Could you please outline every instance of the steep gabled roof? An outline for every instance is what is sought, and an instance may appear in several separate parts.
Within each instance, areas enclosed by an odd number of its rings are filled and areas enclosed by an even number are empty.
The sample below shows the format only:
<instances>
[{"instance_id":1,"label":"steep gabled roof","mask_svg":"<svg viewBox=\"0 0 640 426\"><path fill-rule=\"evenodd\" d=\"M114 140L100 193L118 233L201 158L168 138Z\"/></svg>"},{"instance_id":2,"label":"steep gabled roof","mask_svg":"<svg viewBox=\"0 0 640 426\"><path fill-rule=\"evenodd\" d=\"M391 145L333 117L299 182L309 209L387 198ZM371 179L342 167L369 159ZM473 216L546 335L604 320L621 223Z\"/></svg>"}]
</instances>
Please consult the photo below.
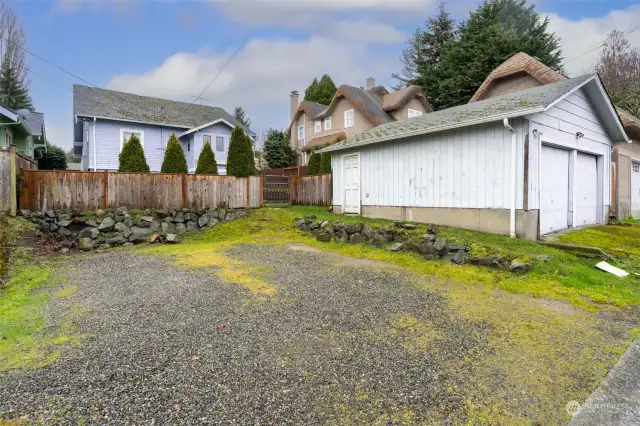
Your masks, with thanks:
<instances>
[{"instance_id":1,"label":"steep gabled roof","mask_svg":"<svg viewBox=\"0 0 640 426\"><path fill-rule=\"evenodd\" d=\"M603 103L608 102L608 98L598 79L597 75L587 75L580 77L562 80L554 83L467 104L434 112L410 119L382 125L325 148L320 151L331 151L347 149L354 147L425 134L501 120L505 118L514 118L545 111L559 101L581 87L592 84L591 89L595 93L599 93ZM609 108L611 119L605 122L609 125L611 132L622 139L627 137L612 107Z\"/></svg>"},{"instance_id":2,"label":"steep gabled roof","mask_svg":"<svg viewBox=\"0 0 640 426\"><path fill-rule=\"evenodd\" d=\"M567 78L563 75L547 66L535 58L523 52L514 55L495 69L485 80L472 97L469 102L474 102L482 99L493 82L518 73L526 73L530 75L543 85L553 83Z\"/></svg>"},{"instance_id":3,"label":"steep gabled roof","mask_svg":"<svg viewBox=\"0 0 640 426\"><path fill-rule=\"evenodd\" d=\"M103 118L161 125L188 129L221 119L233 126L237 125L236 119L222 108L170 100L80 85L73 85L73 91L74 115ZM254 133L248 129L243 126L246 132Z\"/></svg>"},{"instance_id":4,"label":"steep gabled roof","mask_svg":"<svg viewBox=\"0 0 640 426\"><path fill-rule=\"evenodd\" d=\"M433 109L418 86L412 86L390 93L382 86L377 86L369 90L348 85L340 85L329 106L306 101L302 101L289 126L287 132L291 129L291 125L296 120L300 113L304 112L312 119L322 119L330 116L338 102L343 98L348 100L369 122L375 126L395 121L389 113L403 107L413 98L417 97L425 108L426 112L431 112Z\"/></svg>"}]
</instances>

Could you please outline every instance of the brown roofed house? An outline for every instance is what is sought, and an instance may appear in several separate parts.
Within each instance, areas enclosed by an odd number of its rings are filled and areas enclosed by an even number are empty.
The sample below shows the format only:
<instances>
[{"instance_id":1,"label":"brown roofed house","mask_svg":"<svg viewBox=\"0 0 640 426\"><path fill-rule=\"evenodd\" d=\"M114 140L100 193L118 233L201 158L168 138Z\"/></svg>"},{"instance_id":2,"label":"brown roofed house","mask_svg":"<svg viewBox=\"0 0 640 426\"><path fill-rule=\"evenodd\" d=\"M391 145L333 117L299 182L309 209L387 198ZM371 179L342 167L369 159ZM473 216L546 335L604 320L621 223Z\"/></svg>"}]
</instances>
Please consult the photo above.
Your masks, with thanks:
<instances>
[{"instance_id":1,"label":"brown roofed house","mask_svg":"<svg viewBox=\"0 0 640 426\"><path fill-rule=\"evenodd\" d=\"M612 195L610 215L622 219L631 216L635 218L640 218L640 120L626 111L615 107L627 135L632 143L615 142L611 156L612 161L615 165L615 185L612 189ZM470 103L564 80L566 77L550 68L536 58L521 52L516 54L500 65L490 74L472 97Z\"/></svg>"},{"instance_id":2,"label":"brown roofed house","mask_svg":"<svg viewBox=\"0 0 640 426\"><path fill-rule=\"evenodd\" d=\"M291 92L291 121L287 131L290 136L290 143L297 155L297 165L306 165L311 151L337 142L382 124L414 117L434 111L419 87L412 86L390 93L382 86L376 86L374 78L368 78L366 89L345 85L339 87L329 106L306 101L298 102L298 92Z\"/></svg>"}]
</instances>

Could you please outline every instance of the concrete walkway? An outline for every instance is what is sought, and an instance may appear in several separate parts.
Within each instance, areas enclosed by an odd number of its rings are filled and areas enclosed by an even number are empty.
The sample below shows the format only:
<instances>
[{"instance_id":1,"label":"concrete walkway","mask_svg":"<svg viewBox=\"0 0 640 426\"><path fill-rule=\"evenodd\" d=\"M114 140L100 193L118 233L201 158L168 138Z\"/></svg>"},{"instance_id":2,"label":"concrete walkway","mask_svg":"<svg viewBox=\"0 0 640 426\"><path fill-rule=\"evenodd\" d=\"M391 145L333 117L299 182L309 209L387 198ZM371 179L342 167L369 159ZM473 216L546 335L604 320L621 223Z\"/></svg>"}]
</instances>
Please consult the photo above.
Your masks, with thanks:
<instances>
[{"instance_id":1,"label":"concrete walkway","mask_svg":"<svg viewBox=\"0 0 640 426\"><path fill-rule=\"evenodd\" d=\"M567 411L577 410L569 424L570 426L631 425L640 425L640 338L633 343L606 377L598 389L580 406L575 401L567 404Z\"/></svg>"}]
</instances>

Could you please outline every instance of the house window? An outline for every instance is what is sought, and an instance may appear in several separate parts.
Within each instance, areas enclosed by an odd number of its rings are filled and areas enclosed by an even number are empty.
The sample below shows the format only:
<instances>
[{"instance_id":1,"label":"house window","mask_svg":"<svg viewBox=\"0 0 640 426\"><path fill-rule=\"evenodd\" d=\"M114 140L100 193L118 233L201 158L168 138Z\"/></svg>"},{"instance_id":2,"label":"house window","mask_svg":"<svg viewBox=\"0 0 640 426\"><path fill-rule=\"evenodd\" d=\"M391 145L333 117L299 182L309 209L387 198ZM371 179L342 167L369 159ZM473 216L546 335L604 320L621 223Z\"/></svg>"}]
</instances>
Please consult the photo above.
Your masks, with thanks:
<instances>
[{"instance_id":1,"label":"house window","mask_svg":"<svg viewBox=\"0 0 640 426\"><path fill-rule=\"evenodd\" d=\"M636 173L640 173L640 164L633 164L633 172Z\"/></svg>"},{"instance_id":2,"label":"house window","mask_svg":"<svg viewBox=\"0 0 640 426\"><path fill-rule=\"evenodd\" d=\"M304 125L302 125L298 127L298 140L300 141L304 141L305 139L305 132Z\"/></svg>"},{"instance_id":3,"label":"house window","mask_svg":"<svg viewBox=\"0 0 640 426\"><path fill-rule=\"evenodd\" d=\"M143 148L144 146L144 132L140 131L136 131L123 129L120 129L120 136L121 134L120 141L120 151L122 150L124 143L128 142L134 134L137 136Z\"/></svg>"},{"instance_id":4,"label":"house window","mask_svg":"<svg viewBox=\"0 0 640 426\"><path fill-rule=\"evenodd\" d=\"M353 127L354 125L354 110L352 109L344 112L344 127L346 128Z\"/></svg>"},{"instance_id":5,"label":"house window","mask_svg":"<svg viewBox=\"0 0 640 426\"><path fill-rule=\"evenodd\" d=\"M187 150L189 153L190 149L190 142L187 142Z\"/></svg>"},{"instance_id":6,"label":"house window","mask_svg":"<svg viewBox=\"0 0 640 426\"><path fill-rule=\"evenodd\" d=\"M408 118L410 118L417 117L422 115L422 111L415 110L411 109L408 109Z\"/></svg>"},{"instance_id":7,"label":"house window","mask_svg":"<svg viewBox=\"0 0 640 426\"><path fill-rule=\"evenodd\" d=\"M12 133L7 129L6 130L6 146L10 147L13 143Z\"/></svg>"},{"instance_id":8,"label":"house window","mask_svg":"<svg viewBox=\"0 0 640 426\"><path fill-rule=\"evenodd\" d=\"M225 151L224 150L224 138L221 136L217 136L216 139L216 151L221 152Z\"/></svg>"},{"instance_id":9,"label":"house window","mask_svg":"<svg viewBox=\"0 0 640 426\"><path fill-rule=\"evenodd\" d=\"M324 121L324 130L331 130L332 126L331 117L326 117Z\"/></svg>"},{"instance_id":10,"label":"house window","mask_svg":"<svg viewBox=\"0 0 640 426\"><path fill-rule=\"evenodd\" d=\"M321 120L315 120L314 125L314 132L317 133L322 131L322 124Z\"/></svg>"}]
</instances>

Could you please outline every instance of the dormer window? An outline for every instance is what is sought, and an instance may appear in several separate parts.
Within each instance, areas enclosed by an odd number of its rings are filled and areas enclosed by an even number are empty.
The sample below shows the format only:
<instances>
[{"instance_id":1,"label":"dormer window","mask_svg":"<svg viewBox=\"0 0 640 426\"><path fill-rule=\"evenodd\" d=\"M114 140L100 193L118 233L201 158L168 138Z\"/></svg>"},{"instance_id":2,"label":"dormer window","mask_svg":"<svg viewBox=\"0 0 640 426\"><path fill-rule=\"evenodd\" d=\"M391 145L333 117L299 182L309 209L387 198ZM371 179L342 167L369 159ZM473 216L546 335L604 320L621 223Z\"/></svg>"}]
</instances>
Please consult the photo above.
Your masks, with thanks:
<instances>
[{"instance_id":1,"label":"dormer window","mask_svg":"<svg viewBox=\"0 0 640 426\"><path fill-rule=\"evenodd\" d=\"M331 117L328 117L324 119L324 130L331 130L332 126L332 124Z\"/></svg>"},{"instance_id":2,"label":"dormer window","mask_svg":"<svg viewBox=\"0 0 640 426\"><path fill-rule=\"evenodd\" d=\"M314 125L314 133L318 133L322 131L322 124L321 120L315 120Z\"/></svg>"},{"instance_id":3,"label":"dormer window","mask_svg":"<svg viewBox=\"0 0 640 426\"><path fill-rule=\"evenodd\" d=\"M352 109L344 112L344 127L346 128L353 127L354 125L354 110Z\"/></svg>"},{"instance_id":4,"label":"dormer window","mask_svg":"<svg viewBox=\"0 0 640 426\"><path fill-rule=\"evenodd\" d=\"M408 109L408 118L412 118L420 116L423 114L422 111L412 109Z\"/></svg>"}]
</instances>

